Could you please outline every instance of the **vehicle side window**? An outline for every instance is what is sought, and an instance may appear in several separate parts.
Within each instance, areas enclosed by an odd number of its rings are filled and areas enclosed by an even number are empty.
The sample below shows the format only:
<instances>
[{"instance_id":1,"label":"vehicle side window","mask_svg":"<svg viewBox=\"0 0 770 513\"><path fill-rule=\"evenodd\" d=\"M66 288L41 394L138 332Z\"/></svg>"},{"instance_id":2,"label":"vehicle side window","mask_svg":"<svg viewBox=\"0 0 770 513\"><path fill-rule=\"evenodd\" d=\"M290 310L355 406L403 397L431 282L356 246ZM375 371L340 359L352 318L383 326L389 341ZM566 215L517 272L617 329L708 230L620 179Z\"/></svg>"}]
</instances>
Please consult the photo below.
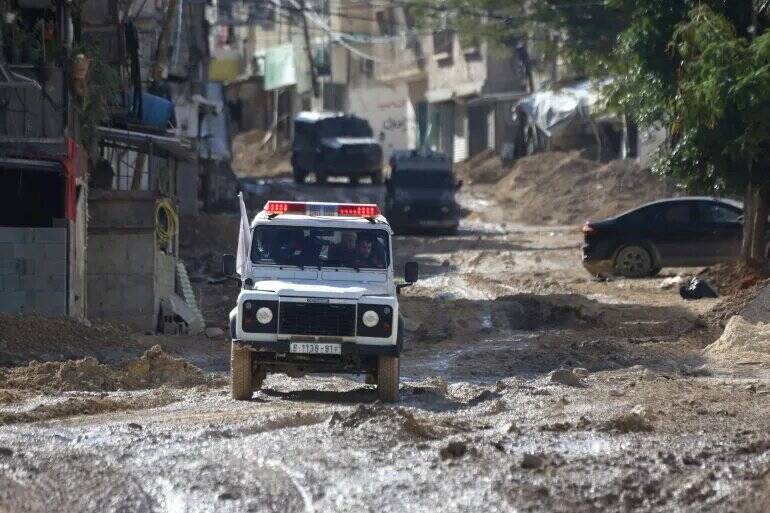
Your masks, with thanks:
<instances>
[{"instance_id":1,"label":"vehicle side window","mask_svg":"<svg viewBox=\"0 0 770 513\"><path fill-rule=\"evenodd\" d=\"M742 214L738 211L722 205L715 204L711 208L712 216L714 222L719 223L739 223Z\"/></svg>"},{"instance_id":2,"label":"vehicle side window","mask_svg":"<svg viewBox=\"0 0 770 513\"><path fill-rule=\"evenodd\" d=\"M691 223L691 212L690 205L685 203L676 203L663 207L663 208L659 216L660 221L672 225L679 225Z\"/></svg>"}]
</instances>

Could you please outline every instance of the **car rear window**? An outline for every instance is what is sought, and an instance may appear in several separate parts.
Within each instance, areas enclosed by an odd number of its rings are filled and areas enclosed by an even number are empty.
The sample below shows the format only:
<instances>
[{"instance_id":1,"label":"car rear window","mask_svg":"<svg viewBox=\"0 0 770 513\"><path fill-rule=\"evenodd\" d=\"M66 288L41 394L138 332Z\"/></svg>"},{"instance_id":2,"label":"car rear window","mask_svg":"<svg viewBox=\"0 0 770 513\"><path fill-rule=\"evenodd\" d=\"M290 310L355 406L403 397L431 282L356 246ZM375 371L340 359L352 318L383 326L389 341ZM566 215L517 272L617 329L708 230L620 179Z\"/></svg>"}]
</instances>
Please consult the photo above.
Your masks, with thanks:
<instances>
[{"instance_id":1,"label":"car rear window","mask_svg":"<svg viewBox=\"0 0 770 513\"><path fill-rule=\"evenodd\" d=\"M400 187L429 188L453 188L455 185L453 173L432 171L420 170L401 169L393 177L394 184Z\"/></svg>"}]
</instances>

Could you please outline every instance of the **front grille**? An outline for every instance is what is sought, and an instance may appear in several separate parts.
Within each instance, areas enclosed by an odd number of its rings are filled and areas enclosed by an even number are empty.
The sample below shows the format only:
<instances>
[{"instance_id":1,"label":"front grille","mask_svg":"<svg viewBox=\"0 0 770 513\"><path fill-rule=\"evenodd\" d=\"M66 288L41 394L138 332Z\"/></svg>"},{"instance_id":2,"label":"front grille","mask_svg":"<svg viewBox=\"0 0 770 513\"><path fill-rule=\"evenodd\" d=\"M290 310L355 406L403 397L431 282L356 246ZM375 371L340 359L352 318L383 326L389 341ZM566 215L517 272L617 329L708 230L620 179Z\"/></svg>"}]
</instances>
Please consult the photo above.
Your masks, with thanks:
<instances>
[{"instance_id":1,"label":"front grille","mask_svg":"<svg viewBox=\"0 0 770 513\"><path fill-rule=\"evenodd\" d=\"M355 336L356 310L355 305L349 304L329 304L282 302L280 306L279 329L280 334L299 335L338 336Z\"/></svg>"}]
</instances>

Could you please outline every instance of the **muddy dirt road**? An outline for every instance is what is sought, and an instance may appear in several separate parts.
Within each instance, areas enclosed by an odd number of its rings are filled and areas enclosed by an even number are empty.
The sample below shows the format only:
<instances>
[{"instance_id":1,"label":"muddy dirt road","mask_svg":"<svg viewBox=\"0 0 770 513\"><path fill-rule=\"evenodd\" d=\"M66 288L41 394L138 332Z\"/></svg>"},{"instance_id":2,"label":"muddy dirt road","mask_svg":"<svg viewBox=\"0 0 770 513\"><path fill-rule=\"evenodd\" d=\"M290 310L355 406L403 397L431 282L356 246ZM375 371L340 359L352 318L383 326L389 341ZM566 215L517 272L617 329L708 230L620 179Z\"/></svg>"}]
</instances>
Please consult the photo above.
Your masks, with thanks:
<instances>
[{"instance_id":1,"label":"muddy dirt road","mask_svg":"<svg viewBox=\"0 0 770 513\"><path fill-rule=\"evenodd\" d=\"M457 236L438 238L414 236L396 238L398 266L410 258L420 261L422 280L402 297L408 332L402 363L402 402L396 406L379 404L374 389L350 377L292 379L275 374L249 402L232 402L226 383L227 343L223 340L147 337L176 356L185 357L208 373L191 385L159 381L155 388L105 390L77 385L82 376L70 370L67 391L0 389L0 511L199 512L217 511L292 512L484 512L555 511L766 512L770 510L770 369L750 361L727 370L705 360L702 349L718 336L698 318L715 304L711 299L685 304L674 291L659 289L660 279L593 283L579 265L579 233L575 227L508 225L505 213L469 189L460 198L468 214ZM381 191L374 187L331 186L317 199L376 200ZM209 319L234 292L230 284L200 285ZM309 186L299 188L282 182L254 186L282 192L284 200L320 192Z\"/></svg>"}]
</instances>

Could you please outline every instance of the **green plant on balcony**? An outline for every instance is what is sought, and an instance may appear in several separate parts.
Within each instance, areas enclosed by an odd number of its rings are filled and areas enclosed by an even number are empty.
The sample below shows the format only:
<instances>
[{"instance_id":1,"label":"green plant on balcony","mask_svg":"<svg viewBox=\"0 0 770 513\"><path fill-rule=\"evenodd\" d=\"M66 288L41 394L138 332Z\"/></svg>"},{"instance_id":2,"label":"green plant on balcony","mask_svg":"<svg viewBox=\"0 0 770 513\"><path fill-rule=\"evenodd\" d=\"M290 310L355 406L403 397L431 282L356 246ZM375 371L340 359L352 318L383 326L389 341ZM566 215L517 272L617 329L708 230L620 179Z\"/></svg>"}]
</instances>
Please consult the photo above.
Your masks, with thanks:
<instances>
[{"instance_id":1,"label":"green plant on balcony","mask_svg":"<svg viewBox=\"0 0 770 513\"><path fill-rule=\"evenodd\" d=\"M88 72L83 84L72 83L73 88L79 98L78 107L78 119L81 143L86 149L91 158L95 158L98 154L98 127L109 120L110 114L110 106L122 90L122 83L119 71L108 63L97 46L80 44L73 47L72 56L73 68L84 62L88 63Z\"/></svg>"}]
</instances>

